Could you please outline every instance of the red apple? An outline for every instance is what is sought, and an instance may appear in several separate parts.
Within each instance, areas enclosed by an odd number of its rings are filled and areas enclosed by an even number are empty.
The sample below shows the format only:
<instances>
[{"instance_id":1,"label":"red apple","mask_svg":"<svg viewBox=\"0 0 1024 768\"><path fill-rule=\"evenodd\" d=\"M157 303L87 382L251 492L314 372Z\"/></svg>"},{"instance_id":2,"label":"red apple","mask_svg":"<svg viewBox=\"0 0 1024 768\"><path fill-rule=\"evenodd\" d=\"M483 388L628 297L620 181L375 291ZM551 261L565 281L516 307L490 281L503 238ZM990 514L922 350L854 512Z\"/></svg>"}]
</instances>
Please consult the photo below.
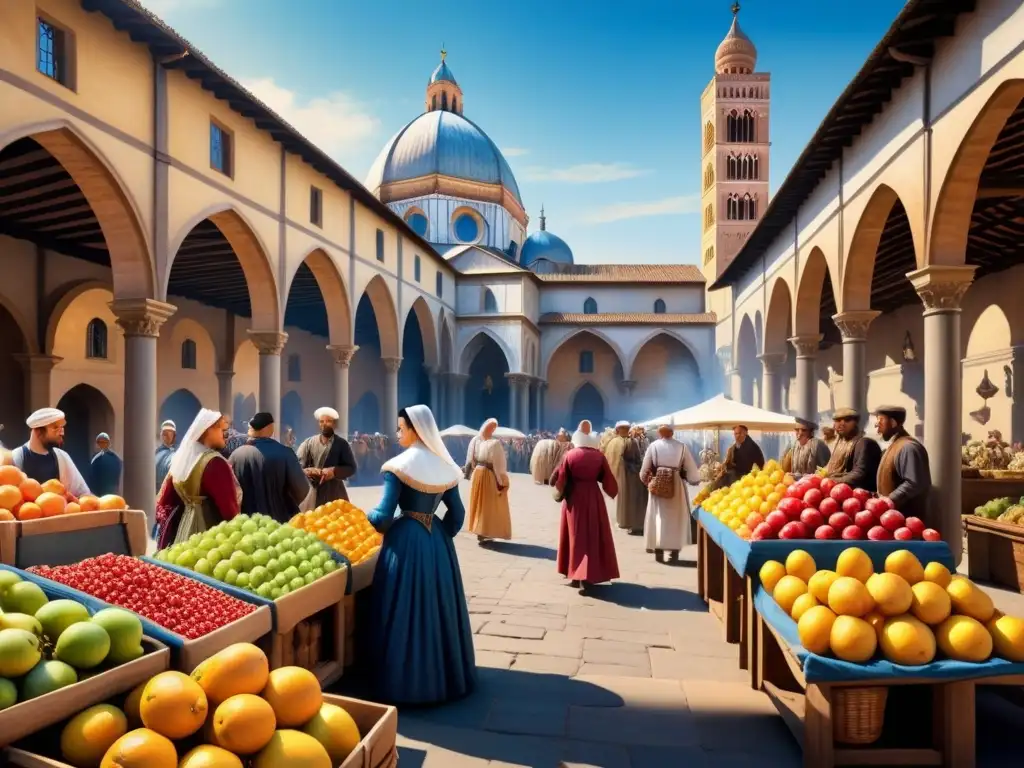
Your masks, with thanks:
<instances>
[{"instance_id":1,"label":"red apple","mask_svg":"<svg viewBox=\"0 0 1024 768\"><path fill-rule=\"evenodd\" d=\"M777 509L768 514L765 521L772 529L776 533L782 529L789 521L787 515L783 512Z\"/></svg>"},{"instance_id":2,"label":"red apple","mask_svg":"<svg viewBox=\"0 0 1024 768\"><path fill-rule=\"evenodd\" d=\"M751 535L751 540L764 540L776 538L776 530L767 522L763 522L754 529Z\"/></svg>"},{"instance_id":3,"label":"red apple","mask_svg":"<svg viewBox=\"0 0 1024 768\"><path fill-rule=\"evenodd\" d=\"M893 536L892 532L880 525L876 525L867 532L868 539L878 541L887 540L891 540Z\"/></svg>"},{"instance_id":4,"label":"red apple","mask_svg":"<svg viewBox=\"0 0 1024 768\"><path fill-rule=\"evenodd\" d=\"M842 510L851 516L855 515L862 510L862 504L858 499L852 497L845 499L842 503Z\"/></svg>"},{"instance_id":5,"label":"red apple","mask_svg":"<svg viewBox=\"0 0 1024 768\"><path fill-rule=\"evenodd\" d=\"M858 512L854 516L854 523L866 531L878 523L875 517L870 511L863 510Z\"/></svg>"},{"instance_id":6,"label":"red apple","mask_svg":"<svg viewBox=\"0 0 1024 768\"><path fill-rule=\"evenodd\" d=\"M829 495L832 489L836 484L834 480L830 478L823 478L819 487L823 494L827 496Z\"/></svg>"},{"instance_id":7,"label":"red apple","mask_svg":"<svg viewBox=\"0 0 1024 768\"><path fill-rule=\"evenodd\" d=\"M824 524L824 519L819 511L813 508L809 508L802 511L800 515L800 521L804 523L808 528L809 530L813 531Z\"/></svg>"},{"instance_id":8,"label":"red apple","mask_svg":"<svg viewBox=\"0 0 1024 768\"><path fill-rule=\"evenodd\" d=\"M925 529L925 524L920 518L912 516L905 519L905 525L915 536L920 537Z\"/></svg>"},{"instance_id":9,"label":"red apple","mask_svg":"<svg viewBox=\"0 0 1024 768\"><path fill-rule=\"evenodd\" d=\"M939 532L934 529L928 528L923 531L921 535L923 540L931 542L936 542L941 541L941 536Z\"/></svg>"},{"instance_id":10,"label":"red apple","mask_svg":"<svg viewBox=\"0 0 1024 768\"><path fill-rule=\"evenodd\" d=\"M879 522L883 527L892 532L905 525L905 519L904 515L896 510L889 510L881 515Z\"/></svg>"},{"instance_id":11,"label":"red apple","mask_svg":"<svg viewBox=\"0 0 1024 768\"><path fill-rule=\"evenodd\" d=\"M818 506L818 509L826 520L832 515L840 511L839 503L827 496L822 500Z\"/></svg>"},{"instance_id":12,"label":"red apple","mask_svg":"<svg viewBox=\"0 0 1024 768\"><path fill-rule=\"evenodd\" d=\"M859 488L854 488L853 491L853 497L857 499L861 502L862 506L871 498L871 493L865 489Z\"/></svg>"},{"instance_id":13,"label":"red apple","mask_svg":"<svg viewBox=\"0 0 1024 768\"><path fill-rule=\"evenodd\" d=\"M893 534L894 539L902 541L908 541L914 539L914 534L909 527L900 527Z\"/></svg>"},{"instance_id":14,"label":"red apple","mask_svg":"<svg viewBox=\"0 0 1024 768\"><path fill-rule=\"evenodd\" d=\"M828 517L828 524L837 530L837 532L841 532L853 524L853 522L849 515L844 512L837 512Z\"/></svg>"},{"instance_id":15,"label":"red apple","mask_svg":"<svg viewBox=\"0 0 1024 768\"><path fill-rule=\"evenodd\" d=\"M817 509L820 503L823 499L823 495L819 489L815 488L811 488L803 495L803 501L810 507Z\"/></svg>"},{"instance_id":16,"label":"red apple","mask_svg":"<svg viewBox=\"0 0 1024 768\"><path fill-rule=\"evenodd\" d=\"M845 540L858 540L864 538L864 533L861 528L855 525L849 525L842 530L842 538Z\"/></svg>"},{"instance_id":17,"label":"red apple","mask_svg":"<svg viewBox=\"0 0 1024 768\"><path fill-rule=\"evenodd\" d=\"M835 528L826 524L818 527L815 531L815 539L835 539L839 535Z\"/></svg>"},{"instance_id":18,"label":"red apple","mask_svg":"<svg viewBox=\"0 0 1024 768\"><path fill-rule=\"evenodd\" d=\"M870 498L865 502L864 507L873 514L876 518L880 518L881 514L891 508L881 498Z\"/></svg>"},{"instance_id":19,"label":"red apple","mask_svg":"<svg viewBox=\"0 0 1024 768\"><path fill-rule=\"evenodd\" d=\"M779 533L779 539L799 539L808 538L808 530L804 523L797 521L791 521L786 524Z\"/></svg>"},{"instance_id":20,"label":"red apple","mask_svg":"<svg viewBox=\"0 0 1024 768\"><path fill-rule=\"evenodd\" d=\"M895 509L895 505L889 497L881 496L880 495L879 500L889 509Z\"/></svg>"},{"instance_id":21,"label":"red apple","mask_svg":"<svg viewBox=\"0 0 1024 768\"><path fill-rule=\"evenodd\" d=\"M847 483L838 483L831 489L830 494L831 497L841 504L853 497L853 489Z\"/></svg>"},{"instance_id":22,"label":"red apple","mask_svg":"<svg viewBox=\"0 0 1024 768\"><path fill-rule=\"evenodd\" d=\"M811 474L800 481L806 483L811 487L816 489L820 488L822 480L823 479L819 476Z\"/></svg>"}]
</instances>

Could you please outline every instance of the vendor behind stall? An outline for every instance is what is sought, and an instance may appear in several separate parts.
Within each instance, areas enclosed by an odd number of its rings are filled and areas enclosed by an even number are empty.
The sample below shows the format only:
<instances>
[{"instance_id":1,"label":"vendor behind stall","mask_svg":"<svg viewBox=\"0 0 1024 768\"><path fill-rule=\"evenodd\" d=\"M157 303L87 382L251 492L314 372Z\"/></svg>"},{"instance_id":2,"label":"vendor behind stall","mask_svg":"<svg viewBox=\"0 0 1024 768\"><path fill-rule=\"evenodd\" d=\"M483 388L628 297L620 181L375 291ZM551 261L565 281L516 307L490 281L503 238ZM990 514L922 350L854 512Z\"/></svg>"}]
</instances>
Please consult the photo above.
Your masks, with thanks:
<instances>
[{"instance_id":1,"label":"vendor behind stall","mask_svg":"<svg viewBox=\"0 0 1024 768\"><path fill-rule=\"evenodd\" d=\"M917 516L930 526L934 527L928 517L928 499L931 488L931 480L928 456L925 447L905 430L906 409L899 406L881 406L875 412L877 430L882 439L889 442L889 446L881 458L877 474L877 490L880 495L889 497L897 509L907 516Z\"/></svg>"},{"instance_id":2,"label":"vendor behind stall","mask_svg":"<svg viewBox=\"0 0 1024 768\"><path fill-rule=\"evenodd\" d=\"M750 472L754 466L763 467L765 463L763 452L756 442L750 438L748 428L744 425L738 425L733 428L735 443L727 451L724 466L724 472L717 486L721 487L730 485L734 482Z\"/></svg>"},{"instance_id":3,"label":"vendor behind stall","mask_svg":"<svg viewBox=\"0 0 1024 768\"><path fill-rule=\"evenodd\" d=\"M29 442L13 450L12 457L13 463L29 477L40 483L57 478L64 486L68 494L75 498L90 494L90 490L70 456L62 449L66 420L63 412L55 408L43 408L33 413L25 422L31 431Z\"/></svg>"},{"instance_id":4,"label":"vendor behind stall","mask_svg":"<svg viewBox=\"0 0 1024 768\"><path fill-rule=\"evenodd\" d=\"M835 429L839 437L826 469L826 475L837 483L843 483L872 492L876 492L878 468L881 457L881 449L877 442L865 436L860 425L861 415L852 408L841 408L836 410L833 417Z\"/></svg>"},{"instance_id":5,"label":"vendor behind stall","mask_svg":"<svg viewBox=\"0 0 1024 768\"><path fill-rule=\"evenodd\" d=\"M797 417L795 431L795 442L782 459L782 469L786 472L790 472L797 476L812 474L818 469L827 465L831 457L831 453L824 441L814 436L816 426L813 422Z\"/></svg>"}]
</instances>

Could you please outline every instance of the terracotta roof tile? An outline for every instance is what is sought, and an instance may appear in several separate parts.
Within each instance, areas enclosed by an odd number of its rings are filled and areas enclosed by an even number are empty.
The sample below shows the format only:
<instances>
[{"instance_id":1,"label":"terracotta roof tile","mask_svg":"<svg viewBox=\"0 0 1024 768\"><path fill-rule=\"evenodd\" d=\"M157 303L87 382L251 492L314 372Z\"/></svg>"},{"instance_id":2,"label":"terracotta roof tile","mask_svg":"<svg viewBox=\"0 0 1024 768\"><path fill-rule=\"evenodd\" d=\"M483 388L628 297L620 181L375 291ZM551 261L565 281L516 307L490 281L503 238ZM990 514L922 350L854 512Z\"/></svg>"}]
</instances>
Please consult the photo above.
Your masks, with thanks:
<instances>
[{"instance_id":1,"label":"terracotta roof tile","mask_svg":"<svg viewBox=\"0 0 1024 768\"><path fill-rule=\"evenodd\" d=\"M555 271L537 272L537 277L544 282L606 282L667 283L671 282L704 283L705 279L697 266L690 264L576 264L574 265L562 265Z\"/></svg>"},{"instance_id":2,"label":"terracotta roof tile","mask_svg":"<svg viewBox=\"0 0 1024 768\"><path fill-rule=\"evenodd\" d=\"M713 324L718 320L714 312L696 313L601 313L592 314L552 312L542 315L539 319L540 325L592 325L607 324L630 325L669 325L692 324Z\"/></svg>"}]
</instances>

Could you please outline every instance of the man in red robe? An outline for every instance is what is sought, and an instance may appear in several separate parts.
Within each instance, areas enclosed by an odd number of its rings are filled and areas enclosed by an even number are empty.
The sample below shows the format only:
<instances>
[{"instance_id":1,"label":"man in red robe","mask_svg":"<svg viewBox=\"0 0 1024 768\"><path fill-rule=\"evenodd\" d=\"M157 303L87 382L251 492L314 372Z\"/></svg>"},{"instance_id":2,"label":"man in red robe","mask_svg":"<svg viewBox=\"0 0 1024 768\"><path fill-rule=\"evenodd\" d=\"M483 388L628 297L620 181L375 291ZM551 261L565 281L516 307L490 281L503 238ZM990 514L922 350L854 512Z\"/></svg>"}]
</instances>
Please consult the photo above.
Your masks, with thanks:
<instances>
[{"instance_id":1,"label":"man in red robe","mask_svg":"<svg viewBox=\"0 0 1024 768\"><path fill-rule=\"evenodd\" d=\"M573 447L568 452L552 476L552 484L562 500L557 563L558 572L570 579L570 585L584 594L590 586L610 581L620 576L607 509L601 489L612 499L619 493L616 479L599 447L599 435L593 434L590 421L582 421L572 439Z\"/></svg>"}]
</instances>

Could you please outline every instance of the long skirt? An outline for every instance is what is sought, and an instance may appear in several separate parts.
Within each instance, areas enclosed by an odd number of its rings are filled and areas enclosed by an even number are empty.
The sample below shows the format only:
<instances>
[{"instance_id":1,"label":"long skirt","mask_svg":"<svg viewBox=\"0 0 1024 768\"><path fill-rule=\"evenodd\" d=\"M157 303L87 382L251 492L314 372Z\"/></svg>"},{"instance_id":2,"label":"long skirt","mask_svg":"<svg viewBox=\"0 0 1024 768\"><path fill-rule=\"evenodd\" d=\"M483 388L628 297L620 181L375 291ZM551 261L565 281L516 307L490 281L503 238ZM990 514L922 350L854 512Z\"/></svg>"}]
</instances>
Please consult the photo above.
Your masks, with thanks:
<instances>
[{"instance_id":1,"label":"long skirt","mask_svg":"<svg viewBox=\"0 0 1024 768\"><path fill-rule=\"evenodd\" d=\"M498 492L497 483L494 472L487 468L479 465L474 469L471 479L468 531L477 535L488 538L510 540L512 536L511 520L508 495L508 489L501 493Z\"/></svg>"},{"instance_id":2,"label":"long skirt","mask_svg":"<svg viewBox=\"0 0 1024 768\"><path fill-rule=\"evenodd\" d=\"M570 498L562 503L557 558L557 571L569 579L598 584L618 578L619 574L613 536L604 497L596 482L573 482Z\"/></svg>"},{"instance_id":3,"label":"long skirt","mask_svg":"<svg viewBox=\"0 0 1024 768\"><path fill-rule=\"evenodd\" d=\"M682 547L692 544L688 501L685 487L678 475L674 479L674 492L672 498L664 498L649 494L646 516L644 521L645 545L647 549L658 550L679 551Z\"/></svg>"},{"instance_id":4,"label":"long skirt","mask_svg":"<svg viewBox=\"0 0 1024 768\"><path fill-rule=\"evenodd\" d=\"M457 555L451 538L436 517L430 530L413 518L399 518L385 534L375 571L372 592L371 654L376 696L382 702L411 705L435 704L458 699L472 692L477 680L472 630Z\"/></svg>"}]
</instances>

